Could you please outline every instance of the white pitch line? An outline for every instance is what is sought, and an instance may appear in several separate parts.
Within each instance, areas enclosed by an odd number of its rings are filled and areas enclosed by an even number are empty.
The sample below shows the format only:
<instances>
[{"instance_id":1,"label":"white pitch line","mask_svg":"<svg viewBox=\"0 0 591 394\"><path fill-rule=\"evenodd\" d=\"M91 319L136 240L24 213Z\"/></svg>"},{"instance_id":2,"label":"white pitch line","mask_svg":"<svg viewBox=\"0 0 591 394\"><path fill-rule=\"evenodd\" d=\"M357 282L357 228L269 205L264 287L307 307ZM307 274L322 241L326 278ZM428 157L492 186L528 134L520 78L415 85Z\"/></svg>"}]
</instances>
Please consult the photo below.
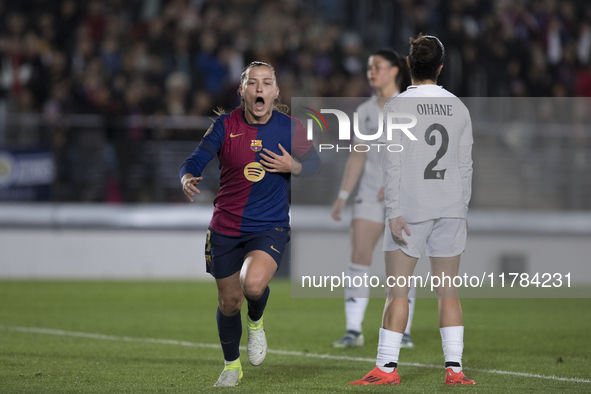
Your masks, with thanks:
<instances>
[{"instance_id":1,"label":"white pitch line","mask_svg":"<svg viewBox=\"0 0 591 394\"><path fill-rule=\"evenodd\" d=\"M146 338L139 338L123 336L118 336L53 329L32 327L8 326L0 325L0 330L14 331L18 332L44 334L61 336L78 337L103 340L144 343L149 343L173 345L192 347L216 349L220 348L220 344L213 344L199 343L166 339ZM353 361L370 362L375 362L375 358L368 358L309 353L305 352L268 349L268 353L282 355L286 355L315 358L324 359ZM580 383L591 383L591 380L578 378L569 378L528 373L494 370L487 370L471 368L465 368L463 369L474 371L488 373L553 380ZM401 362L400 365L427 368L444 368L440 365L425 364L415 363L407 363ZM240 350L246 350L244 346Z\"/></svg>"}]
</instances>

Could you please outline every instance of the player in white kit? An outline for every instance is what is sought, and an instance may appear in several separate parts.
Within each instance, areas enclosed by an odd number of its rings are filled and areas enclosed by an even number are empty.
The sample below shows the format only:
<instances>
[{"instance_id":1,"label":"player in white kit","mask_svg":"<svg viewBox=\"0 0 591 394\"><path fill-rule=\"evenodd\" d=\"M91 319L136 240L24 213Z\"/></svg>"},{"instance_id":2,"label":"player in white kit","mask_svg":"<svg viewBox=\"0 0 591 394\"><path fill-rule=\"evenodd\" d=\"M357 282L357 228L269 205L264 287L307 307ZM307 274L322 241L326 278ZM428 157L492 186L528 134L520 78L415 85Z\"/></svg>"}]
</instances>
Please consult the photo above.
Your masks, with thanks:
<instances>
[{"instance_id":1,"label":"player in white kit","mask_svg":"<svg viewBox=\"0 0 591 394\"><path fill-rule=\"evenodd\" d=\"M346 274L351 277L364 275L371 265L373 251L385 228L385 205L383 200L382 173L379 154L375 146L367 152L351 151L346 166L339 195L332 208L332 217L337 221L341 220L340 214L351 192L359 180L359 187L355 200L351 230L352 255ZM375 134L379 125L378 117L387 100L405 90L410 83L410 75L405 60L396 52L389 50L380 50L369 56L367 76L370 86L376 90L376 95L367 100L357 108L360 132L369 135ZM365 343L362 331L362 324L369 299L369 287L345 287L346 332L342 338L332 343L334 347L348 347L361 346ZM410 316L403 340L403 347L415 347L410 338L410 330L412 318ZM410 314L414 311L414 297L408 297ZM355 137L354 144L365 142Z\"/></svg>"},{"instance_id":2,"label":"player in white kit","mask_svg":"<svg viewBox=\"0 0 591 394\"><path fill-rule=\"evenodd\" d=\"M394 129L390 139L383 138L384 148L391 144L401 144L404 148L400 153L392 153L383 148L381 158L384 180L386 214L389 225L385 232L384 243L387 276L399 279L407 279L412 275L419 257L425 247L431 261L431 277L458 276L460 256L465 247L467 228L466 215L471 194L472 166L471 152L473 140L470 115L464 104L455 96L435 83L443 65L444 47L436 37L419 35L418 39L412 39L408 60L413 84L403 93L389 101L383 111L393 117L384 124L409 124L406 129ZM398 280L398 286L390 287L380 331L376 367L362 379L349 383L359 385L395 385L400 383L397 367L401 341L408 317L408 284ZM439 312L439 323L446 368L445 384L452 385L476 384L462 373L463 331L462 312L457 290L450 281L436 288Z\"/></svg>"}]
</instances>

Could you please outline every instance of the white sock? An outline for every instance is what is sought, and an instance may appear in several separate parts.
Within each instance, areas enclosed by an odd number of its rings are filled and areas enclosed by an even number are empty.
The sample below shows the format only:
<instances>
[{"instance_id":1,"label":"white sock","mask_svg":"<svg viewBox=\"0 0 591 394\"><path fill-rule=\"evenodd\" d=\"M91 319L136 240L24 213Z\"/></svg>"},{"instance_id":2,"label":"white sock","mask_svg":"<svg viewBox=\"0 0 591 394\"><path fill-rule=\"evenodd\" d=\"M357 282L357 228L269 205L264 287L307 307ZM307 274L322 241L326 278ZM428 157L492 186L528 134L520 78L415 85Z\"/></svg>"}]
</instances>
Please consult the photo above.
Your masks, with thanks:
<instances>
[{"instance_id":1,"label":"white sock","mask_svg":"<svg viewBox=\"0 0 591 394\"><path fill-rule=\"evenodd\" d=\"M346 326L347 331L351 331L362 332L362 325L365 313L369 300L370 288L362 286L360 287L356 287L352 285L351 287L345 287L345 304ZM369 268L368 266L350 263L348 267L346 275L350 277L352 283L355 276L363 277L367 272Z\"/></svg>"},{"instance_id":2,"label":"white sock","mask_svg":"<svg viewBox=\"0 0 591 394\"><path fill-rule=\"evenodd\" d=\"M452 326L450 327L446 327L440 328L440 331L442 339L442 345L445 359L445 363L450 362L460 363L460 367L451 367L454 373L459 373L462 369L461 364L462 360L463 346L464 346L463 342L464 326Z\"/></svg>"},{"instance_id":3,"label":"white sock","mask_svg":"<svg viewBox=\"0 0 591 394\"><path fill-rule=\"evenodd\" d=\"M416 297L416 288L413 284L410 288L408 296L409 307L409 311L407 325L404 332L405 335L410 336L411 327L412 325L412 321L414 313Z\"/></svg>"},{"instance_id":4,"label":"white sock","mask_svg":"<svg viewBox=\"0 0 591 394\"><path fill-rule=\"evenodd\" d=\"M390 373L394 371L395 367L386 367L384 366L392 362L397 363L399 358L401 339L402 341L403 334L387 330L383 328L380 328L379 335L378 352L376 362L377 367L384 372Z\"/></svg>"}]
</instances>

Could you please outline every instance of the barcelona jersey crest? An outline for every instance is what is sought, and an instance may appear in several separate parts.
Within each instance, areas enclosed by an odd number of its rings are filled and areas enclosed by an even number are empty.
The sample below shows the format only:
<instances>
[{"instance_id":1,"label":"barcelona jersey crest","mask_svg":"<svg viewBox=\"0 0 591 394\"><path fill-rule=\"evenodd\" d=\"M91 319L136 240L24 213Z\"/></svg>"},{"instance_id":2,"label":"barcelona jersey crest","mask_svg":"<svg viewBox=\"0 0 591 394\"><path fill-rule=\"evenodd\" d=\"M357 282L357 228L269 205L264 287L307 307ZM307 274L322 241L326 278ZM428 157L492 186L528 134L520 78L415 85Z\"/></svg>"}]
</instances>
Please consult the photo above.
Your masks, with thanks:
<instances>
[{"instance_id":1,"label":"barcelona jersey crest","mask_svg":"<svg viewBox=\"0 0 591 394\"><path fill-rule=\"evenodd\" d=\"M251 142L250 147L253 151L258 152L262 150L262 140L251 140Z\"/></svg>"}]
</instances>

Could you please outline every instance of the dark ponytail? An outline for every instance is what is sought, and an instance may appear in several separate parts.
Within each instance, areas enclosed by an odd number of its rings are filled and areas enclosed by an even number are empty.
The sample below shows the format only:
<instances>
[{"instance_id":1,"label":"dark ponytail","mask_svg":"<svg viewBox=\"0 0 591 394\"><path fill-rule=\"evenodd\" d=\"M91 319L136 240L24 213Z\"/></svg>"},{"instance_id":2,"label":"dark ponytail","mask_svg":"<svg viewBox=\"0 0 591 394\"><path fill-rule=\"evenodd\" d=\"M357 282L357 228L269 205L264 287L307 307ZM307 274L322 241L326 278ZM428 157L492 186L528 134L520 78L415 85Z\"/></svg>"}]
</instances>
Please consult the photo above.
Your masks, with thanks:
<instances>
[{"instance_id":1,"label":"dark ponytail","mask_svg":"<svg viewBox=\"0 0 591 394\"><path fill-rule=\"evenodd\" d=\"M425 36L421 34L415 39L411 38L409 55L410 71L413 79L420 81L430 80L437 81L437 69L442 65L445 57L445 50L443 45L437 37L429 35Z\"/></svg>"},{"instance_id":2,"label":"dark ponytail","mask_svg":"<svg viewBox=\"0 0 591 394\"><path fill-rule=\"evenodd\" d=\"M401 56L395 51L388 49L382 49L372 53L372 56L376 55L381 57L390 62L393 67L397 67L399 70L395 80L395 82L400 92L406 91L407 87L411 85L410 73L405 59Z\"/></svg>"}]
</instances>

